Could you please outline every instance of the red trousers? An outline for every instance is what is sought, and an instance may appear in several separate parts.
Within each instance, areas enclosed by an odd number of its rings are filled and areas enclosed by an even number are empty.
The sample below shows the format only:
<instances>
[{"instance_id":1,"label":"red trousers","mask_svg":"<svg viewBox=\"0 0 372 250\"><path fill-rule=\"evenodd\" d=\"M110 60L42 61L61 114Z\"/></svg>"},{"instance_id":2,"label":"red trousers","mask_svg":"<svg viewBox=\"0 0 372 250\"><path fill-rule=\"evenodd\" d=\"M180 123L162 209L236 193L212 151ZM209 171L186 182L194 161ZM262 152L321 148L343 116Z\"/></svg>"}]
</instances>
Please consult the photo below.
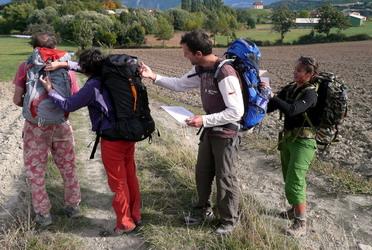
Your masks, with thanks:
<instances>
[{"instance_id":1,"label":"red trousers","mask_svg":"<svg viewBox=\"0 0 372 250\"><path fill-rule=\"evenodd\" d=\"M133 229L136 223L141 220L141 201L138 180L136 174L136 168L134 159L135 143L127 141L110 141L103 139L101 141L101 151L102 159L108 178L108 184L111 190L115 194L113 198L112 205L117 217L116 228L121 229Z\"/></svg>"}]
</instances>

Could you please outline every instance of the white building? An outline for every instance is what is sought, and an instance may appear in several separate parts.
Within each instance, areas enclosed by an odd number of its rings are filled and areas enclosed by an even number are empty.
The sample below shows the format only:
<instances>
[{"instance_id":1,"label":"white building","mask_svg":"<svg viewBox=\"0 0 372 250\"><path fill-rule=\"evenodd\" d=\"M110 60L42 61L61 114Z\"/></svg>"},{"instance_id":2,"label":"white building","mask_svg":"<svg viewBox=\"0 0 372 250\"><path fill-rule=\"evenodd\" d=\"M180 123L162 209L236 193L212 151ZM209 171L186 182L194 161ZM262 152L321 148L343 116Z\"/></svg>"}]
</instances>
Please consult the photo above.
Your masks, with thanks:
<instances>
[{"instance_id":1,"label":"white building","mask_svg":"<svg viewBox=\"0 0 372 250\"><path fill-rule=\"evenodd\" d=\"M254 3L253 1L252 8L255 9L264 9L264 6L263 1L255 1Z\"/></svg>"},{"instance_id":2,"label":"white building","mask_svg":"<svg viewBox=\"0 0 372 250\"><path fill-rule=\"evenodd\" d=\"M295 21L296 26L299 28L305 28L309 27L309 28L314 26L318 23L319 23L320 18L296 18Z\"/></svg>"}]
</instances>

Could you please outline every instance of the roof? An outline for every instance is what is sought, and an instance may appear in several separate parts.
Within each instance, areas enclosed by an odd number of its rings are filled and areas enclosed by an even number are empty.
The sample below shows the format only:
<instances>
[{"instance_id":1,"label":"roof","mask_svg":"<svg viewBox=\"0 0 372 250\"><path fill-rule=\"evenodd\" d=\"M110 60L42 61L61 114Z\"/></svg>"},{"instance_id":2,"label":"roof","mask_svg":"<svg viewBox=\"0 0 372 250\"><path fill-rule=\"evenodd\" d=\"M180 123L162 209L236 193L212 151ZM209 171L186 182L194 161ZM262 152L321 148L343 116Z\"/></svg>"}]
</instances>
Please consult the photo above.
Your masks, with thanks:
<instances>
[{"instance_id":1,"label":"roof","mask_svg":"<svg viewBox=\"0 0 372 250\"><path fill-rule=\"evenodd\" d=\"M353 14L349 14L349 16L355 18L366 21L368 19L366 17L359 14L357 14L351 13Z\"/></svg>"},{"instance_id":2,"label":"roof","mask_svg":"<svg viewBox=\"0 0 372 250\"><path fill-rule=\"evenodd\" d=\"M314 24L319 23L320 18L296 18L295 21L295 23L300 24Z\"/></svg>"},{"instance_id":3,"label":"roof","mask_svg":"<svg viewBox=\"0 0 372 250\"><path fill-rule=\"evenodd\" d=\"M257 1L253 2L253 5L263 5L263 2L261 1Z\"/></svg>"}]
</instances>

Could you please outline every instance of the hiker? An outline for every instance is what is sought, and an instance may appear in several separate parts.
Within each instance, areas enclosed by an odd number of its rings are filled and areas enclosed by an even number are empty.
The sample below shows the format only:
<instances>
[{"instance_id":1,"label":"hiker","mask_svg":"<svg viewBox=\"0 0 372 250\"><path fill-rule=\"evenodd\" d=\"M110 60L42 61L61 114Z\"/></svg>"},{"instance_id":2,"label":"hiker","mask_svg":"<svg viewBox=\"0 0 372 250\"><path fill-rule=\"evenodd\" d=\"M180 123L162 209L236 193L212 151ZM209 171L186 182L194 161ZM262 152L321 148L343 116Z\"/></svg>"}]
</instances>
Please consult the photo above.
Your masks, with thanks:
<instances>
[{"instance_id":1,"label":"hiker","mask_svg":"<svg viewBox=\"0 0 372 250\"><path fill-rule=\"evenodd\" d=\"M278 148L280 151L282 169L285 185L285 194L288 201L292 207L287 211L280 213L280 217L293 220L293 224L287 229L286 233L293 236L302 236L306 234L306 176L311 163L314 157L316 149L316 143L315 138L316 132L314 128L317 114L313 111L317 103L317 94L315 86L311 83L312 79L317 75L318 65L314 58L306 57L300 57L297 61L293 75L293 82L287 85L275 96L270 99L267 112L272 112L278 109L284 114L284 130L279 133L279 139ZM312 120L314 124L310 124Z\"/></svg>"},{"instance_id":2,"label":"hiker","mask_svg":"<svg viewBox=\"0 0 372 250\"><path fill-rule=\"evenodd\" d=\"M201 30L197 30L183 34L180 42L185 57L190 61L193 66L191 70L180 78L167 77L154 73L149 66L142 63L140 71L143 77L151 79L157 85L176 91L185 91L200 87L202 106L207 115L196 115L185 120L188 126L199 128L204 128L201 134L196 167L196 182L198 197L198 202L190 215L184 218L187 225L199 224L206 220L210 220L214 218L210 200L213 180L216 176L217 194L217 207L220 218L220 225L214 232L219 235L231 234L238 221L238 212L239 198L238 181L236 175L236 162L240 140L239 131L241 118L244 112L244 104L239 80L233 67L225 63L218 74L216 83L214 77L215 68L222 60L212 53L212 43L207 33Z\"/></svg>"},{"instance_id":3,"label":"hiker","mask_svg":"<svg viewBox=\"0 0 372 250\"><path fill-rule=\"evenodd\" d=\"M13 81L15 88L13 99L14 104L23 108L22 114L25 119L23 131L23 155L26 172L27 181L30 186L32 195L32 203L35 214L35 222L41 226L47 226L52 224L52 218L50 213L51 205L45 186L45 176L47 169L48 151L50 151L54 161L63 179L64 187L64 211L68 217L78 217L80 214L79 204L81 199L80 188L76 171L73 131L68 119L68 115L49 100L42 85L38 81L38 76L43 73L43 68L48 60L67 60L69 57L68 53L56 49L56 39L53 33L37 33L32 36L31 43L34 49L32 54L27 61L20 65ZM77 84L76 78L73 72L68 72L64 70L51 74L55 79L60 91L67 96L78 91L79 88Z\"/></svg>"},{"instance_id":4,"label":"hiker","mask_svg":"<svg viewBox=\"0 0 372 250\"><path fill-rule=\"evenodd\" d=\"M112 230L99 232L101 236L114 236L132 232L136 227L141 224L141 201L138 180L136 174L136 167L134 158L135 146L135 142L123 140L112 140L103 136L101 138L101 155L103 164L106 171L109 186L111 191L115 193L112 203L113 208L116 214L116 227ZM114 116L113 106L106 88L102 88L101 76L102 68L105 57L99 49L92 49L83 50L79 57L79 62L54 62L46 66L46 70L54 70L58 68L64 67L84 73L89 78L79 92L70 97L66 98L62 96L54 89L51 81L47 78L40 79L53 102L67 112L73 112L87 105L88 109L93 131L104 130L109 130L112 126L112 120Z\"/></svg>"}]
</instances>

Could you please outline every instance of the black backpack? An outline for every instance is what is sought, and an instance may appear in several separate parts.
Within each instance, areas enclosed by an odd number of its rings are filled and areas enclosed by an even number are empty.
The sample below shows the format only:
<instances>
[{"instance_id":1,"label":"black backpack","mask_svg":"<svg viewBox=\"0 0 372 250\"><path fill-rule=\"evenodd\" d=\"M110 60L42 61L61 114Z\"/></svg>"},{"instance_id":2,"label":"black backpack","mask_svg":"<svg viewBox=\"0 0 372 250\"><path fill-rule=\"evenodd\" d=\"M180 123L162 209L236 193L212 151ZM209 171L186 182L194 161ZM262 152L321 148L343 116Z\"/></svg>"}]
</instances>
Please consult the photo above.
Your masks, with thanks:
<instances>
[{"instance_id":1,"label":"black backpack","mask_svg":"<svg viewBox=\"0 0 372 250\"><path fill-rule=\"evenodd\" d=\"M155 122L151 116L150 111L146 86L142 82L138 70L138 58L123 54L121 55L111 55L107 57L103 65L102 74L103 85L102 86L108 90L113 106L115 114L115 123L114 128L110 131L103 132L102 136L110 137L108 139L121 139L131 141L141 141L151 136L155 129Z\"/></svg>"},{"instance_id":2,"label":"black backpack","mask_svg":"<svg viewBox=\"0 0 372 250\"><path fill-rule=\"evenodd\" d=\"M137 58L129 55L122 54L120 55L110 55L104 60L102 71L102 87L108 91L112 103L115 116L115 120L111 129L100 131L99 128L95 145L95 148L98 143L100 137L110 140L114 140L141 141L147 138L151 138L152 133L155 131L155 122L151 116L150 111L146 86L142 82L138 70L138 63ZM90 158L94 158L94 152L93 151Z\"/></svg>"},{"instance_id":3,"label":"black backpack","mask_svg":"<svg viewBox=\"0 0 372 250\"><path fill-rule=\"evenodd\" d=\"M347 114L348 105L347 88L346 84L334 74L330 72L321 72L312 80L313 86L317 88L318 100L316 106L308 115L312 118L311 120L312 126L316 127L317 131L316 136L316 140L319 145L324 145L324 149L333 142L337 141L337 137L339 132L339 128ZM306 119L310 122L306 114Z\"/></svg>"}]
</instances>

